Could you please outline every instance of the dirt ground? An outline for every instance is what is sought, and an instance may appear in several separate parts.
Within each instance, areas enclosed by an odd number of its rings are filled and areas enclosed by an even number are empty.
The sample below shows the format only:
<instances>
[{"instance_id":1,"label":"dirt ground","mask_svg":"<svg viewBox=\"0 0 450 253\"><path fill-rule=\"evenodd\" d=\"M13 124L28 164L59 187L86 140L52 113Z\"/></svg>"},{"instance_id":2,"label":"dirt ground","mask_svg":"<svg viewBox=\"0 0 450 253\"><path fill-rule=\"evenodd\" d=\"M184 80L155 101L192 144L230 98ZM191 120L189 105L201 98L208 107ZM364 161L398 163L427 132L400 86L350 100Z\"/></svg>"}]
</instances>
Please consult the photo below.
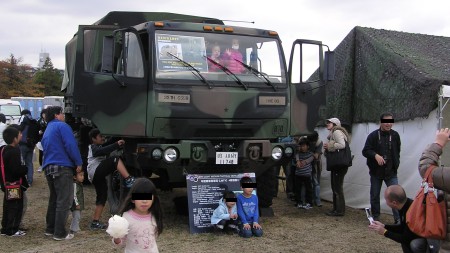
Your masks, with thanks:
<instances>
[{"instance_id":1,"label":"dirt ground","mask_svg":"<svg viewBox=\"0 0 450 253\"><path fill-rule=\"evenodd\" d=\"M164 212L164 231L157 241L160 252L251 252L387 252L391 253L402 252L399 244L372 232L367 229L368 222L365 216L364 210L347 208L346 217L331 217L324 215L333 205L328 202L323 202L323 207L315 207L309 210L298 209L294 207L293 202L287 199L282 189L274 200L273 208L275 217L261 217L261 224L264 230L264 237L245 239L236 235L194 234L189 234L188 217L177 215L172 199L185 194L185 189L174 189L174 192L160 192L159 196L162 200ZM90 185L84 187L86 208L82 213L82 231L76 235L73 240L65 241L55 241L50 237L44 236L45 222L45 215L47 208L48 190L44 175L36 172L33 187L27 191L28 201L28 209L24 219L25 227L29 229L26 236L18 238L0 236L0 252L121 252L122 250L114 247L108 234L103 231L90 231L88 227L93 211L95 196L94 188ZM387 223L392 222L392 215L381 215L381 221ZM102 220L107 221L109 212L104 212Z\"/></svg>"}]
</instances>

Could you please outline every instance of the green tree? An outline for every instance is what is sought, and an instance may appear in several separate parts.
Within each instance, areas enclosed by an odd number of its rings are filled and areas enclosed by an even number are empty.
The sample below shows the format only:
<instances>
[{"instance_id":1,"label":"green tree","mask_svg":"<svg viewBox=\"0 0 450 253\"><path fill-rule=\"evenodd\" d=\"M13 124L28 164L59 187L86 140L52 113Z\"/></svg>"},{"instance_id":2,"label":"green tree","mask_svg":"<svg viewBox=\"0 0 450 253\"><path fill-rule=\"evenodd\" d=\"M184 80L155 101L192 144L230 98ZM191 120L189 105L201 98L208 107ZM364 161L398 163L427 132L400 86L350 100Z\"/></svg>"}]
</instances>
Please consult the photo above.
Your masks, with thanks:
<instances>
[{"instance_id":1,"label":"green tree","mask_svg":"<svg viewBox=\"0 0 450 253\"><path fill-rule=\"evenodd\" d=\"M58 69L54 68L54 67L51 60L48 56L43 66L35 75L34 77L34 81L36 84L43 85L44 88L44 92L46 96L50 96L54 95L59 96L62 94L60 90L62 81L62 75Z\"/></svg>"}]
</instances>

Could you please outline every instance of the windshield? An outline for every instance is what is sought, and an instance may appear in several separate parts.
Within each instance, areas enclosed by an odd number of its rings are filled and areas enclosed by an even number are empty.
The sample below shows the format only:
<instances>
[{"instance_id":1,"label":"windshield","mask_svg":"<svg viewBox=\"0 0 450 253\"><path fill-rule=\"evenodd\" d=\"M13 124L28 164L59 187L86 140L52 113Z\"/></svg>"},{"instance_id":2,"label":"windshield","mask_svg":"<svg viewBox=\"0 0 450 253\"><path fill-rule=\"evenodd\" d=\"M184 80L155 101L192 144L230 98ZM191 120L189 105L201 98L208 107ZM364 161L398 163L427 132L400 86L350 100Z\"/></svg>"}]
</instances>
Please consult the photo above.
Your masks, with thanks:
<instances>
[{"instance_id":1,"label":"windshield","mask_svg":"<svg viewBox=\"0 0 450 253\"><path fill-rule=\"evenodd\" d=\"M156 31L156 82L161 83L196 85L207 85L211 87L217 86L232 85L247 87L272 87L276 86L285 87L286 80L283 60L281 56L279 41L274 38L235 35L233 34L168 31Z\"/></svg>"},{"instance_id":2,"label":"windshield","mask_svg":"<svg viewBox=\"0 0 450 253\"><path fill-rule=\"evenodd\" d=\"M1 113L8 116L20 116L21 114L20 106L18 105L0 105L0 113Z\"/></svg>"}]
</instances>

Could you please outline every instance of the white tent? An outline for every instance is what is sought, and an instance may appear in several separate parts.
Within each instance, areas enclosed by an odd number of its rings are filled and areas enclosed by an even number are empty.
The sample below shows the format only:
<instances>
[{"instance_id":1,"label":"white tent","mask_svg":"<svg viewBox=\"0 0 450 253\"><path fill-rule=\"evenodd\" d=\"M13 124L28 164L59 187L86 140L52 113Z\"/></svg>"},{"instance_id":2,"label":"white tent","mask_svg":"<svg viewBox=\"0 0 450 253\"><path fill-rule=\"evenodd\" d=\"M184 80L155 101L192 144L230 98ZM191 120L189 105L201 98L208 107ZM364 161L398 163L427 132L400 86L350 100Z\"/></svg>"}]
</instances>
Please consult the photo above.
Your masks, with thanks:
<instances>
[{"instance_id":1,"label":"white tent","mask_svg":"<svg viewBox=\"0 0 450 253\"><path fill-rule=\"evenodd\" d=\"M421 180L418 170L418 161L425 147L434 141L436 130L439 127L450 127L450 106L446 107L450 97L450 87L443 85L439 94L439 104L438 108L431 112L427 118L415 118L417 119L401 122L396 122L392 128L400 134L401 142L400 165L398 172L399 184L403 186L408 197L413 198L419 188ZM370 181L369 170L366 164L366 158L361 154L368 134L373 131L379 128L378 124L371 123L353 124L352 130L350 147L354 156L353 165L349 169L344 181L344 190L346 205L355 208L359 208L370 207ZM323 156L323 170L321 180L321 196L324 200L332 201L332 192L330 184L330 174L326 169L326 162ZM380 201L382 212L387 213L392 213L390 208L386 205L382 195L387 186L383 185ZM446 157L446 154L450 154L450 147L445 147L441 162L442 165L450 165L450 157ZM319 138L325 142L328 132L325 128L318 129L319 134Z\"/></svg>"}]
</instances>

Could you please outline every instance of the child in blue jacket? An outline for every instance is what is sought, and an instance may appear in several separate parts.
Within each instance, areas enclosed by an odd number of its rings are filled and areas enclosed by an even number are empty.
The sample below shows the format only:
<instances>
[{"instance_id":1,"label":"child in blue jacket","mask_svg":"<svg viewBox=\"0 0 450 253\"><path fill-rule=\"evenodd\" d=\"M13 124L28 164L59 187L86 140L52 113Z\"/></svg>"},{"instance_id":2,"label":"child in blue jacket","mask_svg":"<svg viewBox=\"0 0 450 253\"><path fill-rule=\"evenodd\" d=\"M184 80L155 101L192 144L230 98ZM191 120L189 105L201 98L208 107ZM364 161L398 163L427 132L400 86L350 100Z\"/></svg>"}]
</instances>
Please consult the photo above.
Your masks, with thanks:
<instances>
[{"instance_id":1,"label":"child in blue jacket","mask_svg":"<svg viewBox=\"0 0 450 253\"><path fill-rule=\"evenodd\" d=\"M241 222L240 228L239 235L245 238L249 238L253 235L260 238L263 234L263 230L259 222L258 197L252 193L255 185L250 177L245 176L240 179L241 186L243 193L238 195L237 200L237 212Z\"/></svg>"},{"instance_id":2,"label":"child in blue jacket","mask_svg":"<svg viewBox=\"0 0 450 253\"><path fill-rule=\"evenodd\" d=\"M225 191L222 198L220 199L218 207L214 211L211 217L211 224L219 231L225 231L227 228L234 232L238 232L238 224L237 217L238 219L236 204L236 195L231 191Z\"/></svg>"}]
</instances>

